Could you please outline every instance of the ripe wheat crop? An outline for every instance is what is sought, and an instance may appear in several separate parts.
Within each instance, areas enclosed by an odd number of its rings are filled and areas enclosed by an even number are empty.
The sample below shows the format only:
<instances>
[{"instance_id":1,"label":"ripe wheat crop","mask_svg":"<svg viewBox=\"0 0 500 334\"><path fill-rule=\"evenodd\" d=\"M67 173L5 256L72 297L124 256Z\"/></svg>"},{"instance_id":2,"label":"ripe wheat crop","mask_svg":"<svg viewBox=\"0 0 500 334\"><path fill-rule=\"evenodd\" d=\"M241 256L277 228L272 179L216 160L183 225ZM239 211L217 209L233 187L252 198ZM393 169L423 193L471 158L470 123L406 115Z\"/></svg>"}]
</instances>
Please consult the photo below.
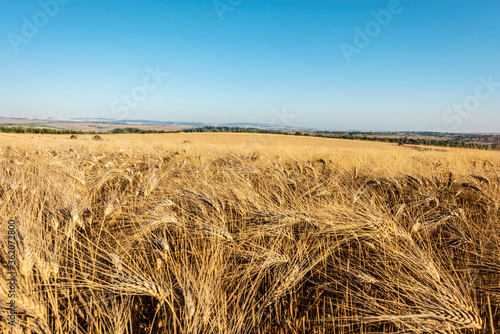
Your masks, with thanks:
<instances>
[{"instance_id":1,"label":"ripe wheat crop","mask_svg":"<svg viewBox=\"0 0 500 334\"><path fill-rule=\"evenodd\" d=\"M99 143L83 136L77 140L48 137L27 138L19 136L0 140L0 333L391 333L489 333L500 330L500 154L493 152L454 149L435 151L377 143L347 143L332 140L278 136L194 135L106 136ZM7 323L9 300L7 222L16 221L16 326Z\"/></svg>"}]
</instances>

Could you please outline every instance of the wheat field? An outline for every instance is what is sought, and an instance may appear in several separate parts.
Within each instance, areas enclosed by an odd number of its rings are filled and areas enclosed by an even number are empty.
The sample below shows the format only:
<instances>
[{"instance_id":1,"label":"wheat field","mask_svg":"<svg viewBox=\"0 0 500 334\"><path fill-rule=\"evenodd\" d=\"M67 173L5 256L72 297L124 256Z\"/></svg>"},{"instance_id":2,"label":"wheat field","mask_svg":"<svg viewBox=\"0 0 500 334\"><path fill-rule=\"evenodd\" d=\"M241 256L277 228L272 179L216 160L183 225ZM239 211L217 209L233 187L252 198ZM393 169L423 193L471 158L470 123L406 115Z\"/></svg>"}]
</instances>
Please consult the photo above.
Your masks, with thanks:
<instances>
[{"instance_id":1,"label":"wheat field","mask_svg":"<svg viewBox=\"0 0 500 334\"><path fill-rule=\"evenodd\" d=\"M379 143L274 135L222 134L104 135L100 142L88 136L45 136L0 134L0 268L0 333L413 333L493 333L500 330L500 153L490 151L421 148ZM15 302L17 312L13 327L9 322L9 262L14 260L16 281ZM9 220L15 221L15 253L8 253Z\"/></svg>"}]
</instances>

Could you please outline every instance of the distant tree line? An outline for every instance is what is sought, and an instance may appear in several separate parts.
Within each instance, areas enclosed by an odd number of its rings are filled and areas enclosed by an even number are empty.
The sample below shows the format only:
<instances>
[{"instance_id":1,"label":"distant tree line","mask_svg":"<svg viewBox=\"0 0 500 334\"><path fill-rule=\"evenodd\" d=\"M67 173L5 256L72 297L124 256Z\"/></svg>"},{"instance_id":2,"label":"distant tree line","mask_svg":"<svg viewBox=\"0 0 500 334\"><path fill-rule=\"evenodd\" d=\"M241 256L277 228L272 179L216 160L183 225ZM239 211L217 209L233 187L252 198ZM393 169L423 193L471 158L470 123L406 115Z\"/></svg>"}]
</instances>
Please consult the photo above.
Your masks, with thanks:
<instances>
[{"instance_id":1,"label":"distant tree line","mask_svg":"<svg viewBox=\"0 0 500 334\"><path fill-rule=\"evenodd\" d=\"M144 134L163 133L167 133L178 132L180 131L175 131L157 130L141 129L137 128L133 128L127 127L129 128L121 128L112 130L107 133L118 134Z\"/></svg>"},{"instance_id":2,"label":"distant tree line","mask_svg":"<svg viewBox=\"0 0 500 334\"><path fill-rule=\"evenodd\" d=\"M19 133L42 134L94 134L102 134L102 132L74 130L68 130L48 128L29 127L15 126L0 126L0 132L5 133ZM118 134L127 134L138 133L142 134L151 133L169 133L169 131L161 130L147 130L135 128L124 128L120 129L115 129L107 132L107 133ZM178 130L174 132L179 132Z\"/></svg>"},{"instance_id":3,"label":"distant tree line","mask_svg":"<svg viewBox=\"0 0 500 334\"><path fill-rule=\"evenodd\" d=\"M242 127L220 126L204 126L202 127L198 127L184 130L187 132L221 132L244 133L256 133L277 134L281 134L286 135L290 133L280 130L262 129L258 128L246 127Z\"/></svg>"},{"instance_id":4,"label":"distant tree line","mask_svg":"<svg viewBox=\"0 0 500 334\"><path fill-rule=\"evenodd\" d=\"M0 126L0 132L5 133L19 133L42 134L94 134L97 132L90 132L71 130L65 130L48 128L28 127L16 126L12 127L6 126Z\"/></svg>"}]
</instances>

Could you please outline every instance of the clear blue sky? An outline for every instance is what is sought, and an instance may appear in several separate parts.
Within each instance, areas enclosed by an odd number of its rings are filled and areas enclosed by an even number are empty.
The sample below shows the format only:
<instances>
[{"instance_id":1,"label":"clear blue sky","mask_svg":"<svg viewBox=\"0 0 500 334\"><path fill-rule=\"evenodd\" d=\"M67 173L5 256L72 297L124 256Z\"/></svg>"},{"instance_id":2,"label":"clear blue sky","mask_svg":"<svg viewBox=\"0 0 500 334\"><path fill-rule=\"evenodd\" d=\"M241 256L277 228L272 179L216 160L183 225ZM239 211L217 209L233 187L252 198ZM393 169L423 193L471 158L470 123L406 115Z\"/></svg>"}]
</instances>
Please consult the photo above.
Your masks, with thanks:
<instances>
[{"instance_id":1,"label":"clear blue sky","mask_svg":"<svg viewBox=\"0 0 500 334\"><path fill-rule=\"evenodd\" d=\"M185 1L153 0L41 0L3 0L0 5L0 117L46 116L145 119L171 121L250 122L284 124L325 129L479 131L500 133L500 1L400 0L381 1L257 0L202 0ZM157 67L169 76L160 76L158 82L149 73ZM376 22L372 12L390 14L379 18L383 24ZM367 27L370 36L356 40L357 31L365 34Z\"/></svg>"}]
</instances>

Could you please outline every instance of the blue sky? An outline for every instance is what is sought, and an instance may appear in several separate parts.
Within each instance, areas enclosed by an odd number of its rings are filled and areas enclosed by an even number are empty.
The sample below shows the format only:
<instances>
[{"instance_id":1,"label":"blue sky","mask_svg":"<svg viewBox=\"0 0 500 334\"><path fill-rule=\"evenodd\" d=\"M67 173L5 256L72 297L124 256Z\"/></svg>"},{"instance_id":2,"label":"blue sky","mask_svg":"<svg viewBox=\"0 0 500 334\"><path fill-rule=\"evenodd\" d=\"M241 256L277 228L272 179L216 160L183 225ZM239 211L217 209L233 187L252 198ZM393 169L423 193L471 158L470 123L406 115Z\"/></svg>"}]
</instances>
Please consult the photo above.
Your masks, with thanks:
<instances>
[{"instance_id":1,"label":"blue sky","mask_svg":"<svg viewBox=\"0 0 500 334\"><path fill-rule=\"evenodd\" d=\"M330 129L389 130L438 130L452 132L500 132L500 1L365 0L349 1L198 0L194 1L70 0L5 0L0 3L0 117L48 116L147 119L168 121L251 122Z\"/></svg>"}]
</instances>

